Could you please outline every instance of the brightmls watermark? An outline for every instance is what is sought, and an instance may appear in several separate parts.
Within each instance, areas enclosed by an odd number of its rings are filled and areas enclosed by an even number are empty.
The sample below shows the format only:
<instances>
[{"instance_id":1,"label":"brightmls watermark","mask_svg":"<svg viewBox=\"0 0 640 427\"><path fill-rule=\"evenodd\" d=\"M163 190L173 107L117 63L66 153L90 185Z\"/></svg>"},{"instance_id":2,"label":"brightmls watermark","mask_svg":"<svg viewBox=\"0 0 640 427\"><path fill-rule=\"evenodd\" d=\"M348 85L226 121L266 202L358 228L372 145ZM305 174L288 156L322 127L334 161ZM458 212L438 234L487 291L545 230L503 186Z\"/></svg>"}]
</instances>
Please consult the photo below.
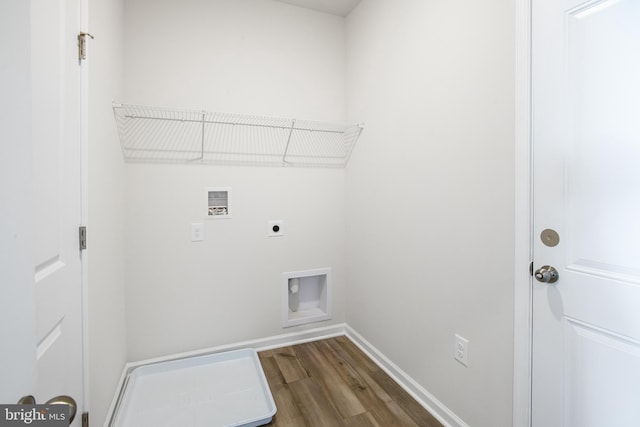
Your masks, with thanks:
<instances>
[{"instance_id":1,"label":"brightmls watermark","mask_svg":"<svg viewBox=\"0 0 640 427\"><path fill-rule=\"evenodd\" d=\"M33 427L69 427L69 407L66 405L49 405L45 404L23 405L4 405L0 404L0 427L32 426Z\"/></svg>"}]
</instances>

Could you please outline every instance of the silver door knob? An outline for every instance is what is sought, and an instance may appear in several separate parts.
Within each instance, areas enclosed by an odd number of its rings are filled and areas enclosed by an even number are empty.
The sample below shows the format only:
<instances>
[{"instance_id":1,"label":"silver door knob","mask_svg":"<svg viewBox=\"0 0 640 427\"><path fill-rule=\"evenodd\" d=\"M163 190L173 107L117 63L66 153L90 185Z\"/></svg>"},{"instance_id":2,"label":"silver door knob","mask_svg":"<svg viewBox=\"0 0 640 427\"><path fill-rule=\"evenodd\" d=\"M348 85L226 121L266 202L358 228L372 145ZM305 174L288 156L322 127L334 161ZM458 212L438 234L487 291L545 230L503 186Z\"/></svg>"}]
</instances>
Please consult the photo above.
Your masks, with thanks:
<instances>
[{"instance_id":1,"label":"silver door knob","mask_svg":"<svg viewBox=\"0 0 640 427\"><path fill-rule=\"evenodd\" d=\"M536 279L540 282L545 283L556 283L559 277L558 271L552 266L545 265L535 271L534 275Z\"/></svg>"}]
</instances>

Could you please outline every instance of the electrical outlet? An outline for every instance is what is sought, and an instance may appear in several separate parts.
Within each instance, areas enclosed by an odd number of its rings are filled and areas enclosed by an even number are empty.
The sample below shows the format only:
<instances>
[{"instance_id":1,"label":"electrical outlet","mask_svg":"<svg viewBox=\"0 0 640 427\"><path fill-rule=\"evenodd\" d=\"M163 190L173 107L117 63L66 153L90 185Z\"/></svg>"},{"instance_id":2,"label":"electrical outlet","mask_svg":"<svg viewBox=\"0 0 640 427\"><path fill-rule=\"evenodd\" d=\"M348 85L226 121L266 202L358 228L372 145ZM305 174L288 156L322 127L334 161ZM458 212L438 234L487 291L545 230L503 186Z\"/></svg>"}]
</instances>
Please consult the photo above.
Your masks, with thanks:
<instances>
[{"instance_id":1,"label":"electrical outlet","mask_svg":"<svg viewBox=\"0 0 640 427\"><path fill-rule=\"evenodd\" d=\"M469 351L469 341L465 338L455 333L454 355L454 359L461 363L463 365L468 367L469 360L468 362Z\"/></svg>"},{"instance_id":2,"label":"electrical outlet","mask_svg":"<svg viewBox=\"0 0 640 427\"><path fill-rule=\"evenodd\" d=\"M267 222L268 229L267 230L267 237L274 237L283 236L284 234L284 221L282 220L272 220Z\"/></svg>"}]
</instances>

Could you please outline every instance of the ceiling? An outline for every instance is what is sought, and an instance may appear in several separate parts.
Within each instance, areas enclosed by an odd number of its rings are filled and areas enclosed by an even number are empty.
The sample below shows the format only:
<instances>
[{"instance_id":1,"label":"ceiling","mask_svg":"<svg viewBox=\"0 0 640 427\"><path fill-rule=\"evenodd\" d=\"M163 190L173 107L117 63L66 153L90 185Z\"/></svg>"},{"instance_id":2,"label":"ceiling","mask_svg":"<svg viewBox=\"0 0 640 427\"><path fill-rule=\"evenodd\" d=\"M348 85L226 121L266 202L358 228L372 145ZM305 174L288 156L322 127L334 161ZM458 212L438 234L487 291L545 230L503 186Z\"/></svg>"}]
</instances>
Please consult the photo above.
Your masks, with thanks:
<instances>
[{"instance_id":1,"label":"ceiling","mask_svg":"<svg viewBox=\"0 0 640 427\"><path fill-rule=\"evenodd\" d=\"M346 16L361 0L274 0L280 2L315 10L339 16Z\"/></svg>"}]
</instances>

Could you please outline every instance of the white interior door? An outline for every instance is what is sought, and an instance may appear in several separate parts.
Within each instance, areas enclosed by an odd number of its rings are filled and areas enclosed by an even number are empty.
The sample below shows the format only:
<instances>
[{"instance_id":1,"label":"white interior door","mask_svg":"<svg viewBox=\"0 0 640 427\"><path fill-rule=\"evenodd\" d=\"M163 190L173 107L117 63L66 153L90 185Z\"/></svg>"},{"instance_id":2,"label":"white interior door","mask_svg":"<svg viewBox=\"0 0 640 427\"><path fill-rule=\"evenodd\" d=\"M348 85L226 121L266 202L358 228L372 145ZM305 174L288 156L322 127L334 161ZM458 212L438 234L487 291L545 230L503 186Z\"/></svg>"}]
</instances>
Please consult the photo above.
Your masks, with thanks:
<instances>
[{"instance_id":1,"label":"white interior door","mask_svg":"<svg viewBox=\"0 0 640 427\"><path fill-rule=\"evenodd\" d=\"M533 32L533 84L534 270L549 264L559 271L559 279L554 285L533 280L533 359L532 418L534 427L570 426L575 427L640 427L640 0L533 0ZM553 247L553 237L540 237L545 228L557 231L560 242Z\"/></svg>"},{"instance_id":2,"label":"white interior door","mask_svg":"<svg viewBox=\"0 0 640 427\"><path fill-rule=\"evenodd\" d=\"M23 139L7 141L14 154L23 152L21 145L29 145L31 156L15 157L30 173L30 179L2 182L2 186L11 186L29 200L13 212L20 212L27 217L31 227L26 238L24 227L9 225L16 239L32 239L23 246L29 249L20 253L18 262L29 262L31 273L27 283L16 277L5 285L11 290L33 289L33 292L17 292L21 300L14 302L20 312L9 310L3 312L0 320L10 324L22 337L31 337L31 345L2 347L2 353L12 353L5 360L26 360L18 367L23 373L30 368L33 372L29 376L32 380L27 383L2 384L2 395L17 398L22 394L33 394L38 403L43 403L57 395L70 395L78 403L78 415L72 426L79 426L83 407L83 386L81 261L77 235L81 217L80 98L80 68L77 57L76 36L79 30L80 13L78 0L32 0L30 16L22 14L11 19L30 19L31 78L31 134L30 142ZM32 316L35 311L35 336L32 322L25 322L21 314L26 308ZM17 10L9 7L4 11L11 14ZM27 115L29 102L23 104ZM21 136L29 139L29 131ZM34 389L25 390L26 385Z\"/></svg>"}]
</instances>

